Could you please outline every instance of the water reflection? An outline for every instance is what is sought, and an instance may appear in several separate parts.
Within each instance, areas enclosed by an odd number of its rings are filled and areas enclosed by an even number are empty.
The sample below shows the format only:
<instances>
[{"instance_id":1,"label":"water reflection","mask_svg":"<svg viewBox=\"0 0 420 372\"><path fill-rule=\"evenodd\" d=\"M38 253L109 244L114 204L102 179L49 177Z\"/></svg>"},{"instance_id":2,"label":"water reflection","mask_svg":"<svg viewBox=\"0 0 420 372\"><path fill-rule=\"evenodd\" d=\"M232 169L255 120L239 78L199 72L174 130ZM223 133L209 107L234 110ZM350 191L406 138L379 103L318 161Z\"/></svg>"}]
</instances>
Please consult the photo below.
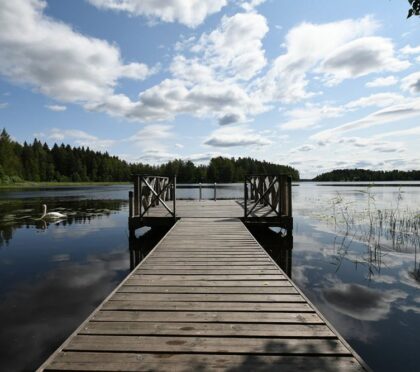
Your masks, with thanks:
<instances>
[{"instance_id":1,"label":"water reflection","mask_svg":"<svg viewBox=\"0 0 420 372\"><path fill-rule=\"evenodd\" d=\"M292 276L292 268L293 238L292 231L287 231L281 228L271 228L255 224L248 224L248 228L255 238L266 251L286 274L291 278Z\"/></svg>"},{"instance_id":2,"label":"water reflection","mask_svg":"<svg viewBox=\"0 0 420 372\"><path fill-rule=\"evenodd\" d=\"M375 194L375 205L368 214L366 188L351 186L337 188L330 186L318 187L314 184L305 183L293 189L294 215L293 238L285 236L284 231L264 229L251 232L283 269L296 283L374 370L387 371L410 371L418 369L418 353L420 318L420 266L418 238L418 224L411 225L411 235L406 233L405 216L419 218L418 204L420 188L404 187L398 209L401 213L399 234L392 235L391 214L380 216L376 210L395 211L399 189L390 187L370 190ZM128 242L127 215L127 194L130 186L111 188L67 189L0 193L0 371L34 370L86 317L100 302L148 253L166 231L137 231L137 239ZM64 221L39 225L33 220L41 215L41 206L44 202L51 211L63 208L70 217ZM379 231L380 221L387 221L379 239L366 239L371 226L369 216L374 217L372 232ZM337 191L344 197L341 206L336 205L337 226L334 221L331 202L337 195ZM367 216L367 224L360 228L355 226ZM356 223L347 225L346 218L354 216Z\"/></svg>"},{"instance_id":3,"label":"water reflection","mask_svg":"<svg viewBox=\"0 0 420 372\"><path fill-rule=\"evenodd\" d=\"M136 236L128 238L129 244L130 272L144 259L169 230L172 227L168 226L158 226L151 228L146 226L141 228L136 231Z\"/></svg>"},{"instance_id":4,"label":"water reflection","mask_svg":"<svg viewBox=\"0 0 420 372\"><path fill-rule=\"evenodd\" d=\"M88 224L94 219L105 217L109 217L110 214L118 212L126 202L107 200L100 201L84 200L62 202L52 201L49 204L49 211L58 211L66 215L66 218L51 220L44 220L39 218L41 215L41 201L36 201L20 200L22 201L1 202L0 227L0 247L9 243L13 238L14 232L22 228L34 228L38 230L45 230L50 226L69 226L75 224ZM65 208L60 206L65 204Z\"/></svg>"},{"instance_id":5,"label":"water reflection","mask_svg":"<svg viewBox=\"0 0 420 372\"><path fill-rule=\"evenodd\" d=\"M40 217L41 206L45 199L25 199L0 202L0 371L24 371L35 370L69 335L128 273L129 265L127 254L126 233L126 216L119 212L126 207L126 202L110 200L99 201L85 200L48 200L49 209L64 211L69 217L63 220L49 221L35 220Z\"/></svg>"},{"instance_id":6,"label":"water reflection","mask_svg":"<svg viewBox=\"0 0 420 372\"><path fill-rule=\"evenodd\" d=\"M416 370L416 358L407 358L404 362L404 368L401 367L401 356L409 350L413 351L419 340L416 330L420 324L420 300L419 283L415 278L418 269L417 252L398 251L383 247L375 249L349 234L341 235L327 229L318 220L295 217L294 263L293 274L294 280L310 299L334 325L355 350L362 355L369 365L380 371L407 370ZM392 347L393 352L384 354L382 350L387 350ZM399 340L398 344L393 341L396 336Z\"/></svg>"}]
</instances>

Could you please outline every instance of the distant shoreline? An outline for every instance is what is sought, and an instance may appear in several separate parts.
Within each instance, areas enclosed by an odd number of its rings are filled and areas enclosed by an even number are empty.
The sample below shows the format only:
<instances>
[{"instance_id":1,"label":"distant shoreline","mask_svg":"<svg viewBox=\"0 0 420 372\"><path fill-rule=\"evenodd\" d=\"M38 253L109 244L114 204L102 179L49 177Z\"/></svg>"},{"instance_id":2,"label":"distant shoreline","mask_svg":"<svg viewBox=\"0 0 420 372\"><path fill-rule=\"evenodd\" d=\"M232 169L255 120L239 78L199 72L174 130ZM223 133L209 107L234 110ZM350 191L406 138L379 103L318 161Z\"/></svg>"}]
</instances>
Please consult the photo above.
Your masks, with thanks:
<instances>
[{"instance_id":1,"label":"distant shoreline","mask_svg":"<svg viewBox=\"0 0 420 372\"><path fill-rule=\"evenodd\" d=\"M403 182L414 182L412 181L373 181L369 183L366 182L362 183L357 183L357 181L344 181L341 183L337 183L337 181L310 181L317 184L317 186L323 186L346 187L350 186L367 187L420 187L420 183L400 183ZM377 183L379 182L385 182L383 183ZM390 183L395 182L397 183Z\"/></svg>"},{"instance_id":2,"label":"distant shoreline","mask_svg":"<svg viewBox=\"0 0 420 372\"><path fill-rule=\"evenodd\" d=\"M133 184L128 181L126 182L26 182L6 184L0 184L0 190L15 189L30 189L45 188L68 187L85 187L108 186L129 185ZM299 186L300 183L313 183L319 186L348 187L348 186L369 187L420 187L420 182L416 183L411 183L414 181L343 181L339 182L335 181L324 181L302 180L293 182L293 186ZM199 183L195 184L177 184L178 188L183 189L194 188L198 188ZM229 187L228 185L240 184L244 182L235 182L233 183L216 183L217 187ZM214 187L214 183L202 183L202 189L211 189Z\"/></svg>"},{"instance_id":3,"label":"distant shoreline","mask_svg":"<svg viewBox=\"0 0 420 372\"><path fill-rule=\"evenodd\" d=\"M0 184L0 190L5 189L20 189L41 188L64 187L84 187L105 186L124 185L128 185L132 183L128 182L24 182L5 184Z\"/></svg>"}]
</instances>

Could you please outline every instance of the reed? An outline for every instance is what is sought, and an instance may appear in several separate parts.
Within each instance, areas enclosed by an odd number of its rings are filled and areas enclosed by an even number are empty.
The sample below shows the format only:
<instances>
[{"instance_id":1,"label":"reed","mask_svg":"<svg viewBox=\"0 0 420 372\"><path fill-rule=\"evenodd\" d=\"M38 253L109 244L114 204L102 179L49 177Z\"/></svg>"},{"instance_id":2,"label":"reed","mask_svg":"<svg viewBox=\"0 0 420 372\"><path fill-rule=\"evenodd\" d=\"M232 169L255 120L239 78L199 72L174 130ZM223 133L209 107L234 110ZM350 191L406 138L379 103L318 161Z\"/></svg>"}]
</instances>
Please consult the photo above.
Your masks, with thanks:
<instances>
[{"instance_id":1,"label":"reed","mask_svg":"<svg viewBox=\"0 0 420 372\"><path fill-rule=\"evenodd\" d=\"M403 192L399 190L396 196L394 205L390 205L385 208L378 207L375 197L369 188L366 190L360 191L363 202L356 202L348 199L338 192L330 201L331 212L327 219L328 223L333 225L336 235L334 242L335 255L332 263L339 269L344 259L352 261L356 265L362 265L367 267L369 276L380 272L383 262L383 258L391 251L415 254L415 266L411 274L415 280L420 281L420 267L417 263L417 255L420 245L419 229L420 225L420 213L407 207L402 208ZM350 247L355 240L366 244L367 250L359 254L354 254L350 252Z\"/></svg>"}]
</instances>

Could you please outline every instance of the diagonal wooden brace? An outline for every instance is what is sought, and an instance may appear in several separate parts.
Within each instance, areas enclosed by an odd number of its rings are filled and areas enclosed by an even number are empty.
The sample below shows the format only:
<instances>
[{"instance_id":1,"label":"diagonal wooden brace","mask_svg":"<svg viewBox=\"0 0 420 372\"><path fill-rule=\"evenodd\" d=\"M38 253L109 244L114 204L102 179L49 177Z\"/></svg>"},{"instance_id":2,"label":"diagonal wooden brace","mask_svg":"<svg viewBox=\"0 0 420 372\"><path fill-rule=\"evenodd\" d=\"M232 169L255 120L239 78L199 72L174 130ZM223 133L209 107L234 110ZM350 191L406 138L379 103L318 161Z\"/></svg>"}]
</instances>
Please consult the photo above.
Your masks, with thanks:
<instances>
[{"instance_id":1,"label":"diagonal wooden brace","mask_svg":"<svg viewBox=\"0 0 420 372\"><path fill-rule=\"evenodd\" d=\"M162 188L158 194L153 188L147 181L146 179L142 180L152 193L153 194L152 199L148 206L145 209L143 213L140 217L144 217L143 216L151 206L152 205L154 200L158 199L169 213L172 215L174 215L174 213L161 198L160 196L170 185L169 181L167 184L167 185Z\"/></svg>"},{"instance_id":2,"label":"diagonal wooden brace","mask_svg":"<svg viewBox=\"0 0 420 372\"><path fill-rule=\"evenodd\" d=\"M246 217L247 217L251 214L258 204L267 194L275 184L277 181L277 179L274 179L270 184L266 190L261 194L260 195L259 199L256 201L252 207L248 213L247 211ZM277 213L277 211L275 207L268 201L266 202L269 204L273 211Z\"/></svg>"}]
</instances>

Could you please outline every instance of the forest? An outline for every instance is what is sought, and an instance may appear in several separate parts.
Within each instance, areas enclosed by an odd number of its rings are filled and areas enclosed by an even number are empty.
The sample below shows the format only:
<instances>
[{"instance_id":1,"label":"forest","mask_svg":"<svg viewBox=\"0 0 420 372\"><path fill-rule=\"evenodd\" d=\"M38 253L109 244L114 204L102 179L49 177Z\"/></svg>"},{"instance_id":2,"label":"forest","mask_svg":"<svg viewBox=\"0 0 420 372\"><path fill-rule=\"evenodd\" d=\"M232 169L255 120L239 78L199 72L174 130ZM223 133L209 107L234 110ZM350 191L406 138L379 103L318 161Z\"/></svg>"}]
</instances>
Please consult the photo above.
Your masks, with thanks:
<instances>
[{"instance_id":1,"label":"forest","mask_svg":"<svg viewBox=\"0 0 420 372\"><path fill-rule=\"evenodd\" d=\"M168 176L177 175L177 183L214 182L242 182L246 174L266 173L273 174L288 174L295 180L299 180L299 172L291 167L248 158L230 158L220 157L212 158L208 165L196 165L191 161L176 159L160 165L151 165L139 163L129 163L109 154L91 150L88 148L54 144L52 148L36 139L30 145L26 142L21 144L13 140L4 128L0 135L0 184L11 184L25 181L40 182L106 182L129 181L132 174L164 175Z\"/></svg>"},{"instance_id":2,"label":"forest","mask_svg":"<svg viewBox=\"0 0 420 372\"><path fill-rule=\"evenodd\" d=\"M318 176L313 179L315 181L420 181L420 171L418 170L405 171L397 170L384 171L380 170L376 171L361 169L339 169L324 173Z\"/></svg>"}]
</instances>

